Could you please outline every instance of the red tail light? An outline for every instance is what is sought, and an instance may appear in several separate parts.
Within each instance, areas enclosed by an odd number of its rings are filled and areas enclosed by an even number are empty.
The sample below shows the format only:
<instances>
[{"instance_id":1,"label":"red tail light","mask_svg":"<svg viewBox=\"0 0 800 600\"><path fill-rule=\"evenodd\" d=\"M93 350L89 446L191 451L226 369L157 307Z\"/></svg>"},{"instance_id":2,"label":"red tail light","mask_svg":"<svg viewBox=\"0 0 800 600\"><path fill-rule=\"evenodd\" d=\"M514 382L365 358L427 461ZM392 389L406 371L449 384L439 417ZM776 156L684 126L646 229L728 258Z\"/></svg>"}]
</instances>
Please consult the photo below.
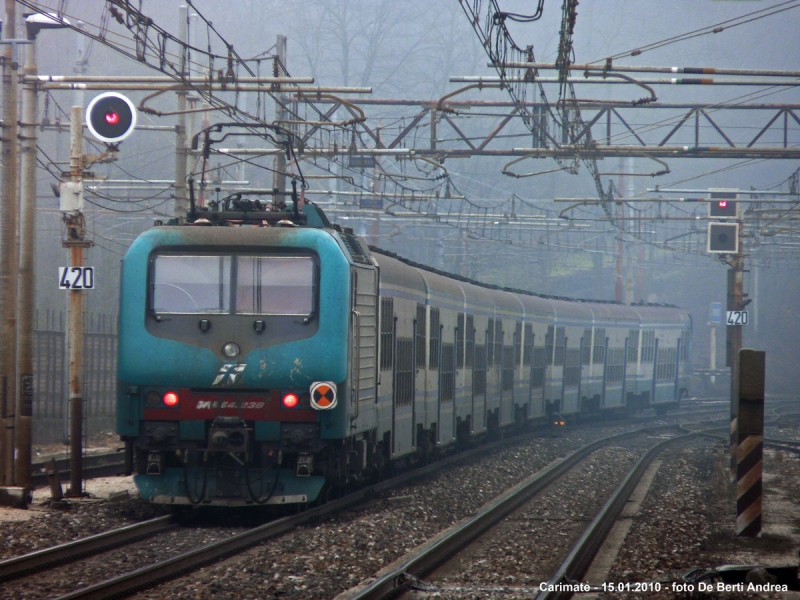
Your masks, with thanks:
<instances>
[{"instance_id":1,"label":"red tail light","mask_svg":"<svg viewBox=\"0 0 800 600\"><path fill-rule=\"evenodd\" d=\"M177 393L172 391L169 391L164 394L162 399L164 404L169 407L173 407L178 405L179 401L179 397Z\"/></svg>"},{"instance_id":2,"label":"red tail light","mask_svg":"<svg viewBox=\"0 0 800 600\"><path fill-rule=\"evenodd\" d=\"M287 408L295 408L299 403L299 398L296 394L292 393L288 393L283 396L282 401L283 406Z\"/></svg>"}]
</instances>

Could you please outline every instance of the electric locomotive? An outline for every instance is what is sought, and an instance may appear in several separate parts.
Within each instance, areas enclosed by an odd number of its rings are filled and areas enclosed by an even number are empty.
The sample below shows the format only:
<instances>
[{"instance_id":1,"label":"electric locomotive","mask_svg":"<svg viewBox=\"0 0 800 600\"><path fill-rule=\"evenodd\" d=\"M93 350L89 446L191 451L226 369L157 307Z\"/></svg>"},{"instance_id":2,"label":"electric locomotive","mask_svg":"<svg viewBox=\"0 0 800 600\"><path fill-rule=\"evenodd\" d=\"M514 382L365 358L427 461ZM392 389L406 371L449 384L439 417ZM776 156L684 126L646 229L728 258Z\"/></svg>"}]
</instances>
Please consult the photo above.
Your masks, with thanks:
<instances>
[{"instance_id":1,"label":"electric locomotive","mask_svg":"<svg viewBox=\"0 0 800 600\"><path fill-rule=\"evenodd\" d=\"M660 413L677 404L687 388L691 325L688 314L674 307L577 301L488 286L426 268L366 245L348 229L332 225L316 205L293 202L290 211L277 211L236 194L213 209L193 210L186 224L153 227L137 238L123 260L120 309L117 428L126 445L126 459L142 498L161 504L247 505L309 503L335 487L379 475L389 463L422 459L516 425L563 416L656 408Z\"/></svg>"}]
</instances>

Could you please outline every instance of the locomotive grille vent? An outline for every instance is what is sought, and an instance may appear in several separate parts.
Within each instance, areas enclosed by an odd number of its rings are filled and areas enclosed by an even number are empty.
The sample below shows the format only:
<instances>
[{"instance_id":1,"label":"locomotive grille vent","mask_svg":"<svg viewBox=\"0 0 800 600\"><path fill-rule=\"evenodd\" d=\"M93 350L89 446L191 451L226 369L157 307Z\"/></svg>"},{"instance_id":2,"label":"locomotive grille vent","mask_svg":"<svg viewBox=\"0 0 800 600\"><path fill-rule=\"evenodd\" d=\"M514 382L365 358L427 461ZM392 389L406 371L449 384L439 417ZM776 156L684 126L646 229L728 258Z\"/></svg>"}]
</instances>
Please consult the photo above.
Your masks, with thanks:
<instances>
[{"instance_id":1,"label":"locomotive grille vent","mask_svg":"<svg viewBox=\"0 0 800 600\"><path fill-rule=\"evenodd\" d=\"M352 258L353 262L364 264L371 264L367 256L364 252L361 245L355 236L343 233L340 234L340 235Z\"/></svg>"}]
</instances>

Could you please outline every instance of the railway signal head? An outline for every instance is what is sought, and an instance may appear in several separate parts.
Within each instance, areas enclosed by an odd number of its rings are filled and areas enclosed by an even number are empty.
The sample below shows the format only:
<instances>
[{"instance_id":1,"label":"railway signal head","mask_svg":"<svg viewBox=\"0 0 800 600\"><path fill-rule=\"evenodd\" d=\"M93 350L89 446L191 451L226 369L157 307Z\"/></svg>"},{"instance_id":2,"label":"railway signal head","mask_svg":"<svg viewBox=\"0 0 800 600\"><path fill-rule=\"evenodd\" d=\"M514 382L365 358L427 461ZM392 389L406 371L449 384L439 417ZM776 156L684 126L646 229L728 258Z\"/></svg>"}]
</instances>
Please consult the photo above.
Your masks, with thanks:
<instances>
[{"instance_id":1,"label":"railway signal head","mask_svg":"<svg viewBox=\"0 0 800 600\"><path fill-rule=\"evenodd\" d=\"M738 216L738 209L737 194L729 191L719 191L715 192L710 192L710 199L708 203L709 209L709 217L723 219L736 219Z\"/></svg>"},{"instance_id":2,"label":"railway signal head","mask_svg":"<svg viewBox=\"0 0 800 600\"><path fill-rule=\"evenodd\" d=\"M707 250L709 253L734 254L738 252L739 231L739 223L708 223L708 243Z\"/></svg>"},{"instance_id":3,"label":"railway signal head","mask_svg":"<svg viewBox=\"0 0 800 600\"><path fill-rule=\"evenodd\" d=\"M99 140L108 144L116 144L126 138L134 130L137 118L135 106L127 97L115 92L108 92L99 95L92 100L87 108L86 120L89 131Z\"/></svg>"}]
</instances>

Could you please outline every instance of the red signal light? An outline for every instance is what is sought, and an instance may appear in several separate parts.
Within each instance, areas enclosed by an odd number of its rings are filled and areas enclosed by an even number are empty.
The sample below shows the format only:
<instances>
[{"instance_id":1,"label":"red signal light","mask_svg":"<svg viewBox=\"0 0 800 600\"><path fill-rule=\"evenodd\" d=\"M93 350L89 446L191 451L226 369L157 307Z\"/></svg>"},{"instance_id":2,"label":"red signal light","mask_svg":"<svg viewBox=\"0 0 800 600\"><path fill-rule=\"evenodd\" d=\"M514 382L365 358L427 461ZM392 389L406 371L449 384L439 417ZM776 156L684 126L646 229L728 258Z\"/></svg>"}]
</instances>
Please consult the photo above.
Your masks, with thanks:
<instances>
[{"instance_id":1,"label":"red signal light","mask_svg":"<svg viewBox=\"0 0 800 600\"><path fill-rule=\"evenodd\" d=\"M105 114L105 121L110 125L116 125L120 122L120 117L118 113L113 111L110 111Z\"/></svg>"},{"instance_id":2,"label":"red signal light","mask_svg":"<svg viewBox=\"0 0 800 600\"><path fill-rule=\"evenodd\" d=\"M718 206L721 208L727 208L728 204L728 201L726 200L722 200L718 202Z\"/></svg>"},{"instance_id":3,"label":"red signal light","mask_svg":"<svg viewBox=\"0 0 800 600\"><path fill-rule=\"evenodd\" d=\"M285 408L295 408L299 403L299 398L296 394L292 393L288 393L283 396L282 402Z\"/></svg>"},{"instance_id":4,"label":"red signal light","mask_svg":"<svg viewBox=\"0 0 800 600\"><path fill-rule=\"evenodd\" d=\"M176 392L168 391L163 395L162 400L165 405L169 407L173 407L178 405L179 401L179 397Z\"/></svg>"}]
</instances>

